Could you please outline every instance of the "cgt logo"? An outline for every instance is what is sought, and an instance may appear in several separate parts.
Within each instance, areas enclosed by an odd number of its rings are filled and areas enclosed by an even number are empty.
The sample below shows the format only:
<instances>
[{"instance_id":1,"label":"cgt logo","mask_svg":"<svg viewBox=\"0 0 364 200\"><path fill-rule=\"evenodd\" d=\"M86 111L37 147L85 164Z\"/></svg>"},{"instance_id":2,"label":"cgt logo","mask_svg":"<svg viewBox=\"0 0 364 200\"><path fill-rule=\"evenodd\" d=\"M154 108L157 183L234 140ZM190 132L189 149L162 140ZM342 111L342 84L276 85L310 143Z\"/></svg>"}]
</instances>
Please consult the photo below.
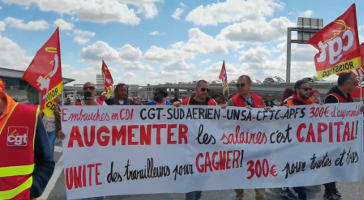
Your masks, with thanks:
<instances>
[{"instance_id":1,"label":"cgt logo","mask_svg":"<svg viewBox=\"0 0 364 200\"><path fill-rule=\"evenodd\" d=\"M337 63L341 60L343 55L342 54L343 52L347 52L350 50L354 43L355 39L354 34L351 29L346 23L344 20L337 20L332 23L343 27L339 30L333 30L332 33L332 37L327 40L323 42L320 41L318 45L320 49L320 57L317 58L317 62L322 62L326 61L328 55L329 59L328 60L331 65L335 65ZM328 53L327 51L328 48Z\"/></svg>"},{"instance_id":2,"label":"cgt logo","mask_svg":"<svg viewBox=\"0 0 364 200\"><path fill-rule=\"evenodd\" d=\"M354 70L350 71L357 76L357 82L356 82L355 86L357 89L362 88L364 87L364 69L362 68Z\"/></svg>"},{"instance_id":3,"label":"cgt logo","mask_svg":"<svg viewBox=\"0 0 364 200\"><path fill-rule=\"evenodd\" d=\"M7 145L8 146L27 146L28 134L28 127L21 126L17 127L11 126L12 127L8 127Z\"/></svg>"}]
</instances>

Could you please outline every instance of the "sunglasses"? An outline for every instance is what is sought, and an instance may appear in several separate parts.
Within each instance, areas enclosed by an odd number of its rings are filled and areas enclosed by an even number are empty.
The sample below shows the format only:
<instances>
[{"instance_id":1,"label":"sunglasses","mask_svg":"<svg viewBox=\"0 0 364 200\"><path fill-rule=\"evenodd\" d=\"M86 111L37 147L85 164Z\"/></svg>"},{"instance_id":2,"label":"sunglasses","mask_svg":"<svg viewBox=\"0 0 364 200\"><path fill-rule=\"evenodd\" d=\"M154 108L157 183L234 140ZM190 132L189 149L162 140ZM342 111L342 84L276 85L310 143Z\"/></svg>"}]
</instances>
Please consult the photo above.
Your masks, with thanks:
<instances>
[{"instance_id":1,"label":"sunglasses","mask_svg":"<svg viewBox=\"0 0 364 200\"><path fill-rule=\"evenodd\" d=\"M210 89L208 88L201 88L202 93L203 92L208 91L206 92L210 92Z\"/></svg>"},{"instance_id":2,"label":"sunglasses","mask_svg":"<svg viewBox=\"0 0 364 200\"><path fill-rule=\"evenodd\" d=\"M239 88L239 87L243 88L248 84L242 83L240 84L236 84L236 87Z\"/></svg>"},{"instance_id":3,"label":"sunglasses","mask_svg":"<svg viewBox=\"0 0 364 200\"><path fill-rule=\"evenodd\" d=\"M160 93L153 93L153 95L160 95Z\"/></svg>"},{"instance_id":4,"label":"sunglasses","mask_svg":"<svg viewBox=\"0 0 364 200\"><path fill-rule=\"evenodd\" d=\"M299 88L301 89L305 91L305 92L310 91L313 89L311 88Z\"/></svg>"},{"instance_id":5,"label":"sunglasses","mask_svg":"<svg viewBox=\"0 0 364 200\"><path fill-rule=\"evenodd\" d=\"M83 87L83 90L89 90L87 89L91 90L95 90L95 87L91 86L87 87Z\"/></svg>"}]
</instances>

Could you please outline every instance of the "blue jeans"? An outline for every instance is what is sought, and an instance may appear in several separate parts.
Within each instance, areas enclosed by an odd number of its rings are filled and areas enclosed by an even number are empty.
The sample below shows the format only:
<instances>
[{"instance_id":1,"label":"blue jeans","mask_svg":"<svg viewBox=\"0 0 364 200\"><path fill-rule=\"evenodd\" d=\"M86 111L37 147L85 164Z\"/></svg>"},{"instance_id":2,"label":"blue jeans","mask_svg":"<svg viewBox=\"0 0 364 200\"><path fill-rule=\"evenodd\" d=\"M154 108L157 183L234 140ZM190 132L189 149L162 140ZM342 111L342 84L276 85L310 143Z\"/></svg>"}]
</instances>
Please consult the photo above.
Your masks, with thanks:
<instances>
[{"instance_id":1,"label":"blue jeans","mask_svg":"<svg viewBox=\"0 0 364 200\"><path fill-rule=\"evenodd\" d=\"M101 200L105 198L103 197L96 197L92 198L85 198L80 200L93 200L91 199Z\"/></svg>"},{"instance_id":2,"label":"blue jeans","mask_svg":"<svg viewBox=\"0 0 364 200\"><path fill-rule=\"evenodd\" d=\"M186 193L186 200L198 200L202 197L201 196L202 191L194 191L192 192Z\"/></svg>"},{"instance_id":3,"label":"blue jeans","mask_svg":"<svg viewBox=\"0 0 364 200\"><path fill-rule=\"evenodd\" d=\"M57 136L56 129L55 131L49 132L47 132L49 140L51 151L52 149L52 153L54 153L54 151L55 141Z\"/></svg>"}]
</instances>

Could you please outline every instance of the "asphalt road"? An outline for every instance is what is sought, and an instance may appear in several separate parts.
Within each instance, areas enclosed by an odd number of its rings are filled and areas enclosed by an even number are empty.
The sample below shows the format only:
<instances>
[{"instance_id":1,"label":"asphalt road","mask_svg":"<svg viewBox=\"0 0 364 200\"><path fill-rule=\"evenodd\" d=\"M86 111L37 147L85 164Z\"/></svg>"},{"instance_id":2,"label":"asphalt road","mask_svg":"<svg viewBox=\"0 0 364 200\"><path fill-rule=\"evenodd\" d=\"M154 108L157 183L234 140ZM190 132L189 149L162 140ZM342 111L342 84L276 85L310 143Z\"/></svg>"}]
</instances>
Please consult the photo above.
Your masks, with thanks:
<instances>
[{"instance_id":1,"label":"asphalt road","mask_svg":"<svg viewBox=\"0 0 364 200\"><path fill-rule=\"evenodd\" d=\"M38 198L38 200L66 200L66 193L64 177L63 170L63 159L59 142L57 142L58 148L56 148L55 157L57 163L56 166L55 172L44 193L42 197ZM364 200L364 177L363 175L362 182L344 183L338 183L339 190L343 195L343 200ZM184 194L156 194L152 195L134 195L118 196L108 197L104 200L184 200ZM224 190L222 191L209 191L203 192L201 200L235 200L235 194L233 190ZM309 200L323 200L323 194L324 188L321 186L314 186L312 187L308 187L309 191L307 192ZM286 199L280 196L272 190L267 189L267 200L283 200ZM246 190L245 195L245 200L255 200L255 195L254 190ZM362 173L364 174L364 168Z\"/></svg>"}]
</instances>

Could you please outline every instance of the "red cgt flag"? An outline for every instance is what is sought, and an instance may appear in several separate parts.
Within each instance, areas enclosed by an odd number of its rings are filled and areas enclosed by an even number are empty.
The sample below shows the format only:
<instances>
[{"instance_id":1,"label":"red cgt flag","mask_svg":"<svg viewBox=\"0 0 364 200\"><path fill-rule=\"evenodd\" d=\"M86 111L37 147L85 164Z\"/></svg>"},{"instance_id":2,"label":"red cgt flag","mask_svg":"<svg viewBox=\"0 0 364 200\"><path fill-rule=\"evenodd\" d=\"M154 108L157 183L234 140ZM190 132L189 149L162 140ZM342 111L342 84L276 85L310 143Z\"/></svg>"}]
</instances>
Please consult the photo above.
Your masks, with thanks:
<instances>
[{"instance_id":1,"label":"red cgt flag","mask_svg":"<svg viewBox=\"0 0 364 200\"><path fill-rule=\"evenodd\" d=\"M104 85L104 89L107 94L108 98L110 98L112 96L113 92L113 79L109 70L107 66L104 61L103 59L102 61L102 66L101 73L102 71Z\"/></svg>"},{"instance_id":2,"label":"red cgt flag","mask_svg":"<svg viewBox=\"0 0 364 200\"><path fill-rule=\"evenodd\" d=\"M52 116L55 108L57 104L57 98L63 91L63 87L61 67L60 43L59 34L59 27L56 30L46 43L39 49L34 58L23 75L22 79L26 81L40 92L41 96L41 108L44 114L48 116Z\"/></svg>"},{"instance_id":3,"label":"red cgt flag","mask_svg":"<svg viewBox=\"0 0 364 200\"><path fill-rule=\"evenodd\" d=\"M364 89L363 84L361 88L360 86L360 82L364 83L364 80L363 82L362 78L364 75L364 63L363 61L361 67L362 68L351 71L351 73L355 74L358 78L358 82L357 85L354 90L351 94L352 97L355 98L360 98L360 90L362 90L364 95ZM364 44L363 42L360 46L361 56L362 60L364 60Z\"/></svg>"},{"instance_id":4,"label":"red cgt flag","mask_svg":"<svg viewBox=\"0 0 364 200\"><path fill-rule=\"evenodd\" d=\"M356 11L355 3L350 6L350 7L345 13L329 24L316 34L307 42L320 51L314 58L317 74L317 79L326 78L334 74L338 74L361 68L361 62L358 33Z\"/></svg>"},{"instance_id":5,"label":"red cgt flag","mask_svg":"<svg viewBox=\"0 0 364 200\"><path fill-rule=\"evenodd\" d=\"M5 84L1 78L0 79L0 91L5 91Z\"/></svg>"},{"instance_id":6,"label":"red cgt flag","mask_svg":"<svg viewBox=\"0 0 364 200\"><path fill-rule=\"evenodd\" d=\"M222 81L223 94L224 96L228 87L228 83L226 70L225 65L225 61L223 61L223 63L219 77L220 81L221 79Z\"/></svg>"}]
</instances>

